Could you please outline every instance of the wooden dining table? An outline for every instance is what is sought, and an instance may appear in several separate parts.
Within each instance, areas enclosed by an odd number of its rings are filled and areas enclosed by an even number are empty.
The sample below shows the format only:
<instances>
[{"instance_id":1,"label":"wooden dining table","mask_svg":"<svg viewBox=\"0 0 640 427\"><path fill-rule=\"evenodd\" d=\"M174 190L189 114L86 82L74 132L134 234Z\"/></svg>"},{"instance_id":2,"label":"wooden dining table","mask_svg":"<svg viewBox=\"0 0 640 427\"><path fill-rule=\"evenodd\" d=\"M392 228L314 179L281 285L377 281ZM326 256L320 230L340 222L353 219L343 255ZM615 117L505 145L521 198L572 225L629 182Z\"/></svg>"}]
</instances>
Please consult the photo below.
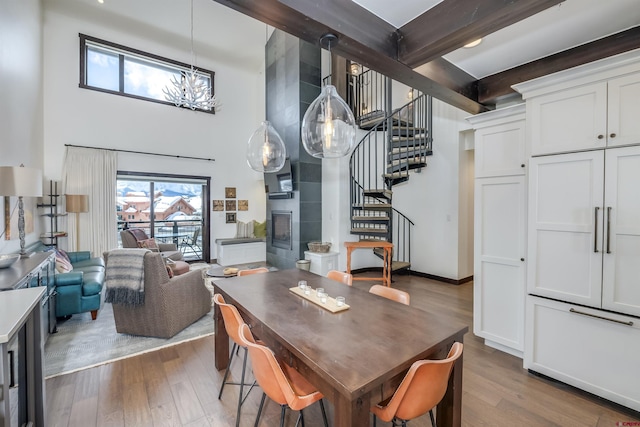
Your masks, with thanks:
<instances>
[{"instance_id":1,"label":"wooden dining table","mask_svg":"<svg viewBox=\"0 0 640 427\"><path fill-rule=\"evenodd\" d=\"M255 336L265 342L281 359L304 375L334 406L334 427L370 426L370 407L392 395L413 362L423 359L440 359L445 357L454 341L461 342L469 327L449 317L407 306L303 270L292 269L232 278L214 280L215 292L221 294L228 303L235 305ZM437 424L441 427L461 425L463 357L459 357L454 367L444 399L437 406ZM289 288L296 287L299 280L305 280L314 289L322 286L331 297L344 296L349 309L333 313L291 292ZM229 340L218 305L215 305L215 365L218 370L226 369L229 358Z\"/></svg>"}]
</instances>

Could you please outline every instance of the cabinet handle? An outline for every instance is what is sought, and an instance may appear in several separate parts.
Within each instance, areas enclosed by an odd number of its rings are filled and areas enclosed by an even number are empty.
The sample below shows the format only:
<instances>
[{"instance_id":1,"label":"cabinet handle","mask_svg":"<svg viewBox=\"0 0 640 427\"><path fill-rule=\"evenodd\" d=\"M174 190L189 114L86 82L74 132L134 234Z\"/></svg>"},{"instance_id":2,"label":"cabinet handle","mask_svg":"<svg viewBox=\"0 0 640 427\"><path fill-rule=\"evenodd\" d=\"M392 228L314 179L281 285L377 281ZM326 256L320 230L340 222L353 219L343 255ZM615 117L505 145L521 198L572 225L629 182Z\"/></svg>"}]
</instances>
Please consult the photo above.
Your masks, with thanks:
<instances>
[{"instance_id":1,"label":"cabinet handle","mask_svg":"<svg viewBox=\"0 0 640 427\"><path fill-rule=\"evenodd\" d=\"M572 307L569 311L572 313L583 315L596 318L598 319L605 320L629 326L633 326L633 322L631 321L627 321L627 322L615 319L613 319L593 314L580 311L576 310Z\"/></svg>"},{"instance_id":2,"label":"cabinet handle","mask_svg":"<svg viewBox=\"0 0 640 427\"><path fill-rule=\"evenodd\" d=\"M616 137L616 133L611 133L610 136L611 138L615 138Z\"/></svg>"},{"instance_id":3,"label":"cabinet handle","mask_svg":"<svg viewBox=\"0 0 640 427\"><path fill-rule=\"evenodd\" d=\"M525 164L521 164L521 168L525 168Z\"/></svg>"},{"instance_id":4,"label":"cabinet handle","mask_svg":"<svg viewBox=\"0 0 640 427\"><path fill-rule=\"evenodd\" d=\"M13 349L8 351L9 361L9 367L10 373L9 371L10 376L9 381L9 387L12 388L16 386L15 377L15 357Z\"/></svg>"},{"instance_id":5,"label":"cabinet handle","mask_svg":"<svg viewBox=\"0 0 640 427\"><path fill-rule=\"evenodd\" d=\"M594 228L594 253L598 253L599 252L597 246L597 240L598 220L598 215L599 207L595 207L594 222L595 223Z\"/></svg>"},{"instance_id":6,"label":"cabinet handle","mask_svg":"<svg viewBox=\"0 0 640 427\"><path fill-rule=\"evenodd\" d=\"M604 135L602 134L600 134L596 137L599 139L603 139L604 137Z\"/></svg>"},{"instance_id":7,"label":"cabinet handle","mask_svg":"<svg viewBox=\"0 0 640 427\"><path fill-rule=\"evenodd\" d=\"M525 258L523 258L519 259L523 262L525 261Z\"/></svg>"},{"instance_id":8,"label":"cabinet handle","mask_svg":"<svg viewBox=\"0 0 640 427\"><path fill-rule=\"evenodd\" d=\"M606 236L607 242L606 240L607 248L606 253L611 255L610 246L610 231L611 225L610 227L611 217L611 213L612 207L607 207L607 238Z\"/></svg>"}]
</instances>

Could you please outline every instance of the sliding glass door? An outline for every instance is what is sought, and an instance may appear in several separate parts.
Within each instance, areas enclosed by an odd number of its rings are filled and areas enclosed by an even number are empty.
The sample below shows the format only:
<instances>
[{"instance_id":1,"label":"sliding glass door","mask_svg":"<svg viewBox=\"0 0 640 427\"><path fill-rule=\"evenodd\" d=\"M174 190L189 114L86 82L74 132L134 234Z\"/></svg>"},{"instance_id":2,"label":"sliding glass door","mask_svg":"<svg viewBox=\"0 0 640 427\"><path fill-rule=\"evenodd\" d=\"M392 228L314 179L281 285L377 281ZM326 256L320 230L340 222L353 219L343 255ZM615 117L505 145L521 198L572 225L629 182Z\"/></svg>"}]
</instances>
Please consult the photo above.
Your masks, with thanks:
<instances>
[{"instance_id":1,"label":"sliding glass door","mask_svg":"<svg viewBox=\"0 0 640 427\"><path fill-rule=\"evenodd\" d=\"M204 177L169 175L154 175L132 172L118 171L116 200L118 221L118 233L124 229L135 228L142 228L150 238L155 238L157 242L174 243L183 254L185 261L210 260L209 236L210 236L208 211L210 178Z\"/></svg>"}]
</instances>

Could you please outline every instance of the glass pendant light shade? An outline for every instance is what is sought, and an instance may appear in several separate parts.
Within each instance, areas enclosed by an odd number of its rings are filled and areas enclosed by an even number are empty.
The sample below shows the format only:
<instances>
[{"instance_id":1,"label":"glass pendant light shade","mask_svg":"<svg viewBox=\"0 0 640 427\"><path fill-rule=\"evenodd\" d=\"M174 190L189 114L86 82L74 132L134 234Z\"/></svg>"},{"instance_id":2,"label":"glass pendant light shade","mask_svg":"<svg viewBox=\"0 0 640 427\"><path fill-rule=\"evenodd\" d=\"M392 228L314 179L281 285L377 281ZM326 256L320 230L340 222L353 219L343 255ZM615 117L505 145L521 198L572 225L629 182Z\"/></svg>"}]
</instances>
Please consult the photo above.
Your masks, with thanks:
<instances>
[{"instance_id":1,"label":"glass pendant light shade","mask_svg":"<svg viewBox=\"0 0 640 427\"><path fill-rule=\"evenodd\" d=\"M272 125L267 121L263 121L258 129L253 133L248 142L247 149L247 163L254 171L270 173L279 171L284 165L286 157L286 151L284 143L280 136Z\"/></svg>"},{"instance_id":2,"label":"glass pendant light shade","mask_svg":"<svg viewBox=\"0 0 640 427\"><path fill-rule=\"evenodd\" d=\"M354 146L356 139L356 132L355 119L349 107L337 93L335 87L331 85L325 85L320 94L311 104L303 117L301 135L304 148L311 156L319 158L333 158L346 156Z\"/></svg>"}]
</instances>

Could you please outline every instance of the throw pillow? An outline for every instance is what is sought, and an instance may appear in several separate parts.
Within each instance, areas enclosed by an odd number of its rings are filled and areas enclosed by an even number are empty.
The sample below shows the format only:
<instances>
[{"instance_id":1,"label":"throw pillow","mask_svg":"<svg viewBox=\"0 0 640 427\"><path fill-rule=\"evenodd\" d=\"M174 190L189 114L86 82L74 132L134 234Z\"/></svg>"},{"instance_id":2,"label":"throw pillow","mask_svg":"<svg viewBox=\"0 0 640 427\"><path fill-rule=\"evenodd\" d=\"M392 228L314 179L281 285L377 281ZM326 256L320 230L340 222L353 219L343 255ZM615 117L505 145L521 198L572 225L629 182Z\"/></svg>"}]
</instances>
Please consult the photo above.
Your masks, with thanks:
<instances>
[{"instance_id":1,"label":"throw pillow","mask_svg":"<svg viewBox=\"0 0 640 427\"><path fill-rule=\"evenodd\" d=\"M253 227L253 222L247 223L241 222L243 221L238 221L237 224L237 229L235 238L252 238L254 237L253 232L254 234Z\"/></svg>"},{"instance_id":2,"label":"throw pillow","mask_svg":"<svg viewBox=\"0 0 640 427\"><path fill-rule=\"evenodd\" d=\"M257 238L266 238L267 233L266 226L266 219L264 222L260 223L254 220L253 222L254 226L254 236Z\"/></svg>"},{"instance_id":3,"label":"throw pillow","mask_svg":"<svg viewBox=\"0 0 640 427\"><path fill-rule=\"evenodd\" d=\"M152 251L157 252L159 251L159 248L154 238L149 238L151 239L142 240L137 242L139 248L143 248L148 249Z\"/></svg>"},{"instance_id":4,"label":"throw pillow","mask_svg":"<svg viewBox=\"0 0 640 427\"><path fill-rule=\"evenodd\" d=\"M56 271L59 273L66 273L72 271L73 269L71 262L66 259L65 258L59 251L56 251L55 256L55 261Z\"/></svg>"},{"instance_id":5,"label":"throw pillow","mask_svg":"<svg viewBox=\"0 0 640 427\"><path fill-rule=\"evenodd\" d=\"M57 251L62 255L60 256L64 257L70 264L71 262L70 258L67 252L61 249L57 249Z\"/></svg>"}]
</instances>

